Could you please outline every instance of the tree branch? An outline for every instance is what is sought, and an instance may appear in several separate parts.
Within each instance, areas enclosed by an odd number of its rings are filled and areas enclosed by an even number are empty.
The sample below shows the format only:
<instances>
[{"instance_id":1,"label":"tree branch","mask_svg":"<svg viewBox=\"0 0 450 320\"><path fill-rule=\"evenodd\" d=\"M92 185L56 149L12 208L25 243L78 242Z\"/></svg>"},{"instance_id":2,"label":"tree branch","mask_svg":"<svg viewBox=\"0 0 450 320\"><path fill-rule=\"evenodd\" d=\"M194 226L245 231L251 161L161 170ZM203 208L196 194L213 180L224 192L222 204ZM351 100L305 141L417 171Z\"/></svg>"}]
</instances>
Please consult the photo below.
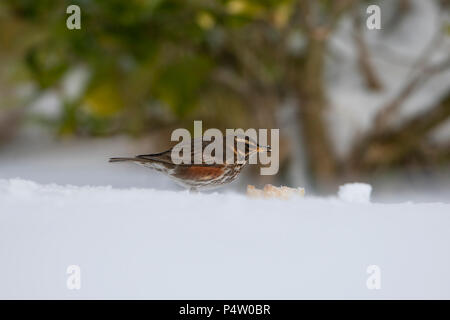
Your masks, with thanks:
<instances>
[{"instance_id":1,"label":"tree branch","mask_svg":"<svg viewBox=\"0 0 450 320\"><path fill-rule=\"evenodd\" d=\"M383 132L374 131L364 139L358 143L353 152L348 163L348 170L352 172L361 172L373 170L373 168L391 165L403 157L423 139L430 132L449 118L450 118L450 93L437 105L433 108L415 116L398 128Z\"/></svg>"},{"instance_id":2,"label":"tree branch","mask_svg":"<svg viewBox=\"0 0 450 320\"><path fill-rule=\"evenodd\" d=\"M440 26L438 30L430 42L430 43L419 56L411 68L411 79L395 97L383 107L379 111L375 118L375 130L380 132L388 126L389 119L398 111L409 96L421 85L431 78L431 76L441 71L443 67L447 64L447 58L442 65L428 66L428 63L433 53L439 46L442 42L442 37L443 37Z\"/></svg>"},{"instance_id":3,"label":"tree branch","mask_svg":"<svg viewBox=\"0 0 450 320\"><path fill-rule=\"evenodd\" d=\"M362 19L359 13L359 8L360 7L356 6L353 12L353 16L354 38L357 48L358 54L358 63L359 69L365 80L368 88L374 91L380 91L383 87L381 82L372 65L370 52L364 37L362 22Z\"/></svg>"}]
</instances>

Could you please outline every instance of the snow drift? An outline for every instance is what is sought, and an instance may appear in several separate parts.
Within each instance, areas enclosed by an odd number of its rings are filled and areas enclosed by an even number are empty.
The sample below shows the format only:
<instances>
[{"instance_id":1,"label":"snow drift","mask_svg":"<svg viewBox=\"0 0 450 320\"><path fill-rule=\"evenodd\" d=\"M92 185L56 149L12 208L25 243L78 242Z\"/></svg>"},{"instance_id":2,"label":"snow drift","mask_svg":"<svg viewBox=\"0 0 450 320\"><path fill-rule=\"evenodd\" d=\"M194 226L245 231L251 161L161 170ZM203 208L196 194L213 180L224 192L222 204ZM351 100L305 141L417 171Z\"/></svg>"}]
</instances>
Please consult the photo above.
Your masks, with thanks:
<instances>
[{"instance_id":1,"label":"snow drift","mask_svg":"<svg viewBox=\"0 0 450 320\"><path fill-rule=\"evenodd\" d=\"M450 203L411 203L393 204L353 203L334 198L297 198L290 200L255 200L236 193L191 194L187 192L163 191L148 189L116 189L109 187L81 187L38 184L30 181L13 179L0 181L0 298L179 298L194 299L243 298L266 299L317 298L450 298L450 232ZM78 265L81 269L81 290L69 290L66 285L68 265ZM381 271L381 290L370 290L366 287L367 269L371 265L378 265Z\"/></svg>"}]
</instances>

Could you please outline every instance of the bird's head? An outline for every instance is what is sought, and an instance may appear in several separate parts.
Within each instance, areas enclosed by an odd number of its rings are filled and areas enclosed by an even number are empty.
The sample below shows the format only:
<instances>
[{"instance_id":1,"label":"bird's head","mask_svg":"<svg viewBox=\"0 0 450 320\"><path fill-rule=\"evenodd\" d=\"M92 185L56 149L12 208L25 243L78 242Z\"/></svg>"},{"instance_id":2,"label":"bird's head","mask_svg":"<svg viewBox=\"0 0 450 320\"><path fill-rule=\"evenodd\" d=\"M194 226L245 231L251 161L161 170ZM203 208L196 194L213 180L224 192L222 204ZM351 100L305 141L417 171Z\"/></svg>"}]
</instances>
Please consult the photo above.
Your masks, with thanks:
<instances>
[{"instance_id":1,"label":"bird's head","mask_svg":"<svg viewBox=\"0 0 450 320\"><path fill-rule=\"evenodd\" d=\"M239 156L244 158L247 161L252 154L264 152L269 152L271 151L271 147L269 145L265 146L261 146L251 138L247 136L241 136L238 135L234 136L234 147L236 151Z\"/></svg>"}]
</instances>

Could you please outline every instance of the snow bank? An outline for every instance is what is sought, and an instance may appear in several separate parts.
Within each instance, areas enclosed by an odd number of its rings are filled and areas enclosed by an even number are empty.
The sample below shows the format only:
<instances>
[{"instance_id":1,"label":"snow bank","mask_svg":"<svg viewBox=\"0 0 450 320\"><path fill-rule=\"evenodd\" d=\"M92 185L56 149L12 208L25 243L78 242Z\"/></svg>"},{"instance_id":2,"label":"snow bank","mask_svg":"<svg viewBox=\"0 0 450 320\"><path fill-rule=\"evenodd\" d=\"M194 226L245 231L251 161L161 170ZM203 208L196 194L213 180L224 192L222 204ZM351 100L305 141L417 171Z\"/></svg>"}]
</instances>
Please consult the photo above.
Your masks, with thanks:
<instances>
[{"instance_id":1,"label":"snow bank","mask_svg":"<svg viewBox=\"0 0 450 320\"><path fill-rule=\"evenodd\" d=\"M116 189L109 187L83 187L35 184L29 180L0 180L0 298L207 298L211 299L230 298L290 299L295 298L450 298L450 232L450 204L437 203L427 204L363 204L346 202L336 198L299 198L288 201L249 199L243 195L234 193L191 194L187 192L163 191L148 189ZM381 270L381 290L370 290L366 288L367 268L376 264ZM81 290L68 290L66 268L77 264L81 269Z\"/></svg>"},{"instance_id":2,"label":"snow bank","mask_svg":"<svg viewBox=\"0 0 450 320\"><path fill-rule=\"evenodd\" d=\"M349 183L344 185L340 186L338 194L339 198L344 201L358 203L370 203L370 197L372 189L371 185L362 183Z\"/></svg>"}]
</instances>

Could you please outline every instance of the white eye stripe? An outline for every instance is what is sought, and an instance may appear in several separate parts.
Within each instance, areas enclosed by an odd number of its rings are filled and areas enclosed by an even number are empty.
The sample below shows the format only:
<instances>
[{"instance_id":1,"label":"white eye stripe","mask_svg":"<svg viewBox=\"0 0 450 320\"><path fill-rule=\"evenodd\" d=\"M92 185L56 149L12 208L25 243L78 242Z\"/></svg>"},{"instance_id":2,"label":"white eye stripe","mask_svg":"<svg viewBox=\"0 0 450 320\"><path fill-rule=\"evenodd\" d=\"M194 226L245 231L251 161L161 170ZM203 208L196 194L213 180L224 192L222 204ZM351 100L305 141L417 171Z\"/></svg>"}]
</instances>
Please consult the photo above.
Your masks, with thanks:
<instances>
[{"instance_id":1,"label":"white eye stripe","mask_svg":"<svg viewBox=\"0 0 450 320\"><path fill-rule=\"evenodd\" d=\"M250 146L257 146L257 144L256 144L250 140L246 139L238 138L236 138L236 141L242 143L248 144Z\"/></svg>"}]
</instances>

